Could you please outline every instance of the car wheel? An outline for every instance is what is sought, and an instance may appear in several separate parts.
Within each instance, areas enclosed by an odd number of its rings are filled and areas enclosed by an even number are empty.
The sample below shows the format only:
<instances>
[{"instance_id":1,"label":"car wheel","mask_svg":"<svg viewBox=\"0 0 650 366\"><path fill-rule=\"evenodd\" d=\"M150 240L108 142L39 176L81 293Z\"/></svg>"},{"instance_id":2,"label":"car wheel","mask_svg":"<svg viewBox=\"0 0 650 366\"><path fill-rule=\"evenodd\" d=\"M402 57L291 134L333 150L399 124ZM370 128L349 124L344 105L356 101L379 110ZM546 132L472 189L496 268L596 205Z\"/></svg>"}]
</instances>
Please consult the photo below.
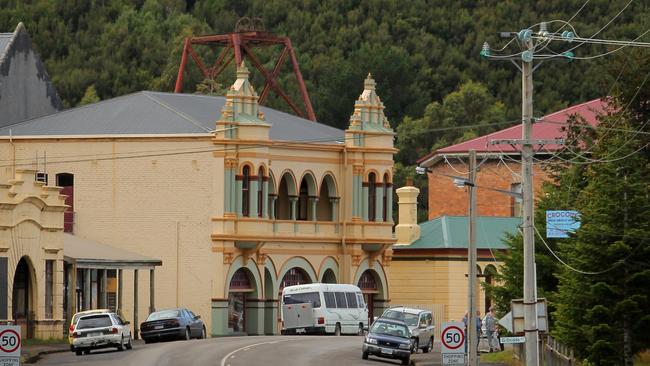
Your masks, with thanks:
<instances>
[{"instance_id":1,"label":"car wheel","mask_svg":"<svg viewBox=\"0 0 650 366\"><path fill-rule=\"evenodd\" d=\"M406 357L402 359L402 365L409 365L410 363L410 357Z\"/></svg>"},{"instance_id":2,"label":"car wheel","mask_svg":"<svg viewBox=\"0 0 650 366\"><path fill-rule=\"evenodd\" d=\"M127 351L128 350L131 350L133 348L132 341L131 337L129 336L126 346Z\"/></svg>"},{"instance_id":3,"label":"car wheel","mask_svg":"<svg viewBox=\"0 0 650 366\"><path fill-rule=\"evenodd\" d=\"M82 351L80 350L76 350L75 353L77 356L81 356L82 355Z\"/></svg>"},{"instance_id":4,"label":"car wheel","mask_svg":"<svg viewBox=\"0 0 650 366\"><path fill-rule=\"evenodd\" d=\"M191 339L191 335L189 329L187 328L186 327L185 332L184 340L189 340Z\"/></svg>"},{"instance_id":5,"label":"car wheel","mask_svg":"<svg viewBox=\"0 0 650 366\"><path fill-rule=\"evenodd\" d=\"M123 351L124 349L124 340L123 335L117 347L118 352L119 351Z\"/></svg>"},{"instance_id":6,"label":"car wheel","mask_svg":"<svg viewBox=\"0 0 650 366\"><path fill-rule=\"evenodd\" d=\"M362 354L362 359L367 360L369 355L368 351L364 351Z\"/></svg>"},{"instance_id":7,"label":"car wheel","mask_svg":"<svg viewBox=\"0 0 650 366\"><path fill-rule=\"evenodd\" d=\"M90 350L85 350L82 352L86 355L90 354Z\"/></svg>"},{"instance_id":8,"label":"car wheel","mask_svg":"<svg viewBox=\"0 0 650 366\"><path fill-rule=\"evenodd\" d=\"M432 350L433 346L433 337L431 337L426 347L422 348L423 352L424 353L428 353Z\"/></svg>"},{"instance_id":9,"label":"car wheel","mask_svg":"<svg viewBox=\"0 0 650 366\"><path fill-rule=\"evenodd\" d=\"M419 347L419 343L418 339L413 339L413 342L411 352L413 354L417 353Z\"/></svg>"},{"instance_id":10,"label":"car wheel","mask_svg":"<svg viewBox=\"0 0 650 366\"><path fill-rule=\"evenodd\" d=\"M337 323L335 327L334 335L336 336L340 336L341 334L341 327L339 323Z\"/></svg>"},{"instance_id":11,"label":"car wheel","mask_svg":"<svg viewBox=\"0 0 650 366\"><path fill-rule=\"evenodd\" d=\"M202 327L202 331L201 334L200 339L205 339L207 338L206 331L205 327Z\"/></svg>"}]
</instances>

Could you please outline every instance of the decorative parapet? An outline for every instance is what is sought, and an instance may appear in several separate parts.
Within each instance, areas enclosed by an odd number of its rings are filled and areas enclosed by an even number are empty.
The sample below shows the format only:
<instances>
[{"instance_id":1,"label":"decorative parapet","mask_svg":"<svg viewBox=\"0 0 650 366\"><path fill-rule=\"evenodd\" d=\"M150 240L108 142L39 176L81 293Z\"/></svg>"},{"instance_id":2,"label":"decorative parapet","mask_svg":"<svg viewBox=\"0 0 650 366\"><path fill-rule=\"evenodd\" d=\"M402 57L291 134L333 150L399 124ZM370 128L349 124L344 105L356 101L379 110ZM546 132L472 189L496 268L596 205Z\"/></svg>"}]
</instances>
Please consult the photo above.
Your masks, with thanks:
<instances>
[{"instance_id":1,"label":"decorative parapet","mask_svg":"<svg viewBox=\"0 0 650 366\"><path fill-rule=\"evenodd\" d=\"M7 184L0 184L0 230L10 229L25 221L30 221L35 223L43 229L49 231L63 231L63 213L66 209L65 200L66 196L60 194L61 187L47 186L43 183L35 180L36 170L17 170L15 179L10 180Z\"/></svg>"},{"instance_id":2,"label":"decorative parapet","mask_svg":"<svg viewBox=\"0 0 650 366\"><path fill-rule=\"evenodd\" d=\"M254 125L270 127L265 121L264 113L259 110L258 96L249 80L250 72L243 61L237 69L237 78L226 94L226 100L221 112L221 116L217 123L217 132L223 132L222 138L235 138L240 137L235 126L240 125Z\"/></svg>"},{"instance_id":3,"label":"decorative parapet","mask_svg":"<svg viewBox=\"0 0 650 366\"><path fill-rule=\"evenodd\" d=\"M369 73L364 82L364 90L358 99L355 103L354 111L350 119L349 130L384 132L392 133L392 129L384 113L385 108L383 103L380 99L375 90L376 83Z\"/></svg>"}]
</instances>

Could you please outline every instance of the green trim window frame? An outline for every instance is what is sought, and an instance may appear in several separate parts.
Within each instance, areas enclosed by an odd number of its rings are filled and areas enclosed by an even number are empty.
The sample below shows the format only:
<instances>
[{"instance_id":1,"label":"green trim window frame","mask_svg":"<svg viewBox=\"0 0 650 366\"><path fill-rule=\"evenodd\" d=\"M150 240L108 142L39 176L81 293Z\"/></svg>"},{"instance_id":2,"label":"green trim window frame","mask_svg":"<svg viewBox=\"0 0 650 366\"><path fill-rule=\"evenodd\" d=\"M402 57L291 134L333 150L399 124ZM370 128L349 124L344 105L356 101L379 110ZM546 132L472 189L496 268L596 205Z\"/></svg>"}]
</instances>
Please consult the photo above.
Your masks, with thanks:
<instances>
[{"instance_id":1,"label":"green trim window frame","mask_svg":"<svg viewBox=\"0 0 650 366\"><path fill-rule=\"evenodd\" d=\"M376 221L376 177L375 173L370 172L368 176L368 221Z\"/></svg>"},{"instance_id":2,"label":"green trim window frame","mask_svg":"<svg viewBox=\"0 0 650 366\"><path fill-rule=\"evenodd\" d=\"M250 216L250 167L247 165L242 168L242 216L246 217Z\"/></svg>"}]
</instances>

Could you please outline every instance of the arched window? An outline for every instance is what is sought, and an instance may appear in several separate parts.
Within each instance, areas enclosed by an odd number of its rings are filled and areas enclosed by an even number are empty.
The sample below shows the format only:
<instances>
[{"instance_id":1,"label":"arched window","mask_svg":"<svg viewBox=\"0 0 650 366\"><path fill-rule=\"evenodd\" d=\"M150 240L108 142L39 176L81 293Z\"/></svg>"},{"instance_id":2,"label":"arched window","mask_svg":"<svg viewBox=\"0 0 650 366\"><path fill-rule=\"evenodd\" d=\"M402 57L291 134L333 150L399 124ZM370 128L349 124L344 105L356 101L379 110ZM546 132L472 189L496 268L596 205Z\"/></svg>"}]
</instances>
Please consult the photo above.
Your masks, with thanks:
<instances>
[{"instance_id":1,"label":"arched window","mask_svg":"<svg viewBox=\"0 0 650 366\"><path fill-rule=\"evenodd\" d=\"M264 212L264 183L263 185L264 179L264 169L260 166L258 173L258 188L257 197L258 207L257 205L258 211L258 217L262 217Z\"/></svg>"},{"instance_id":2,"label":"arched window","mask_svg":"<svg viewBox=\"0 0 650 366\"><path fill-rule=\"evenodd\" d=\"M309 190L307 180L303 179L300 186L298 201L298 212L297 220L307 220L309 215Z\"/></svg>"},{"instance_id":3,"label":"arched window","mask_svg":"<svg viewBox=\"0 0 650 366\"><path fill-rule=\"evenodd\" d=\"M370 173L368 176L368 221L376 221L376 177L375 173Z\"/></svg>"},{"instance_id":4,"label":"arched window","mask_svg":"<svg viewBox=\"0 0 650 366\"><path fill-rule=\"evenodd\" d=\"M250 167L247 165L243 167L242 174L242 215L246 217L250 216Z\"/></svg>"},{"instance_id":5,"label":"arched window","mask_svg":"<svg viewBox=\"0 0 650 366\"><path fill-rule=\"evenodd\" d=\"M388 180L389 178L388 173L384 175L383 183L383 187L382 208L383 208L382 217L384 222L389 221L387 216L388 214L388 194L389 184Z\"/></svg>"}]
</instances>

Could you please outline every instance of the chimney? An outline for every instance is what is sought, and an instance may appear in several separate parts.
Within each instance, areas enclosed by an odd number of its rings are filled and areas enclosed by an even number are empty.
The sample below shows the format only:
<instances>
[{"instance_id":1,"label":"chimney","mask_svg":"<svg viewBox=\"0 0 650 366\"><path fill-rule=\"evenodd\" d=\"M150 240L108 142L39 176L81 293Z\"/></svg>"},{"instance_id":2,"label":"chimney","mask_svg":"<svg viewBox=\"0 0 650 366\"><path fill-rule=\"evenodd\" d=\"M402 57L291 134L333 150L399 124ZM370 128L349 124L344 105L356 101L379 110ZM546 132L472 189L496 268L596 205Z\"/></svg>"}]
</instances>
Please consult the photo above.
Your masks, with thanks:
<instances>
[{"instance_id":1,"label":"chimney","mask_svg":"<svg viewBox=\"0 0 650 366\"><path fill-rule=\"evenodd\" d=\"M411 181L406 183L408 185L396 190L398 197L398 204L399 208L398 223L395 230L396 238L396 245L409 245L420 238L420 228L417 222L417 198L419 194L419 189L408 184L413 182Z\"/></svg>"}]
</instances>

